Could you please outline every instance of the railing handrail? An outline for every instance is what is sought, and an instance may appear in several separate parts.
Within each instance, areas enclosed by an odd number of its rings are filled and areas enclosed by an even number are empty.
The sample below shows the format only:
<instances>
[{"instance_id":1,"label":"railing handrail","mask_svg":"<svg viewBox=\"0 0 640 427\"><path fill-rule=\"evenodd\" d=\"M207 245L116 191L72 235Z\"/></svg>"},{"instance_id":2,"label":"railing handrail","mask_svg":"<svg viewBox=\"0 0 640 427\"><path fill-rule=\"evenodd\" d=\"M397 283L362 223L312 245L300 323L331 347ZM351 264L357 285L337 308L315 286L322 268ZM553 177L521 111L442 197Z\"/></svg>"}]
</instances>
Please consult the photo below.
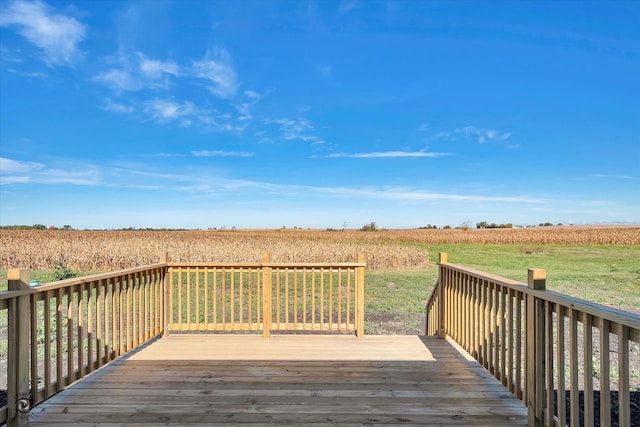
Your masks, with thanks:
<instances>
[{"instance_id":1,"label":"railing handrail","mask_svg":"<svg viewBox=\"0 0 640 427\"><path fill-rule=\"evenodd\" d=\"M488 280L503 287L528 294L540 299L565 306L582 312L627 326L632 329L632 339L636 341L640 341L640 315L616 308L603 305L550 290L535 290L530 288L524 283L457 264L447 263L438 263L439 266L444 266L448 269L465 273L472 275L478 278Z\"/></svg>"},{"instance_id":2,"label":"railing handrail","mask_svg":"<svg viewBox=\"0 0 640 427\"><path fill-rule=\"evenodd\" d=\"M170 306L177 304L177 309L170 313L167 331L220 331L230 330L262 331L264 337L269 337L270 331L301 330L355 332L358 338L364 337L364 278L363 271L366 266L363 254L359 254L357 262L315 262L271 261L268 253L264 253L262 262L220 262L216 261L198 262L168 261L168 297ZM210 295L189 304L189 294ZM217 272L228 273L227 278L216 276ZM181 295L177 290L179 285L185 295ZM290 290L292 295L285 295ZM295 301L291 306L288 301ZM294 305L299 301L300 307Z\"/></svg>"},{"instance_id":3,"label":"railing handrail","mask_svg":"<svg viewBox=\"0 0 640 427\"><path fill-rule=\"evenodd\" d=\"M72 278L36 285L31 287L32 293L37 293L55 290L59 288L69 287L107 279L124 276L128 274L132 274L139 273L167 266L167 263L155 263L147 265L119 270L110 272L100 273Z\"/></svg>"},{"instance_id":4,"label":"railing handrail","mask_svg":"<svg viewBox=\"0 0 640 427\"><path fill-rule=\"evenodd\" d=\"M547 290L532 290L528 289L526 292L531 295L542 300L558 304L608 321L613 322L629 327L631 330L631 340L640 341L640 316L630 312L577 298L553 291Z\"/></svg>"},{"instance_id":5,"label":"railing handrail","mask_svg":"<svg viewBox=\"0 0 640 427\"><path fill-rule=\"evenodd\" d=\"M0 301L8 300L11 299L16 298L21 296L30 295L38 292L38 291L35 287L31 289L19 290L8 290L0 291Z\"/></svg>"},{"instance_id":6,"label":"railing handrail","mask_svg":"<svg viewBox=\"0 0 640 427\"><path fill-rule=\"evenodd\" d=\"M163 311L159 303L166 263L161 263L73 278L31 286L29 269L9 269L8 274L9 289L0 293L0 310L8 310L8 330L7 405L0 409L0 423L7 421L8 427L25 425L29 407L49 397L72 382L85 376L107 363L163 332ZM40 368L39 357L40 351L44 351L44 365ZM143 312L142 307L149 311Z\"/></svg>"},{"instance_id":7,"label":"railing handrail","mask_svg":"<svg viewBox=\"0 0 640 427\"><path fill-rule=\"evenodd\" d=\"M445 262L445 263L438 262L437 266L446 266L447 269L458 271L470 274L479 278L488 280L503 286L520 291L527 289L527 284L522 283L522 282L479 270L469 267L457 264Z\"/></svg>"},{"instance_id":8,"label":"railing handrail","mask_svg":"<svg viewBox=\"0 0 640 427\"><path fill-rule=\"evenodd\" d=\"M600 382L600 421L607 424L612 417L611 411L618 409L620 425L628 425L631 419L630 382L635 368L630 363L630 342L640 343L640 315L547 290L545 270L529 269L527 284L457 264L449 264L447 253L440 253L438 280L426 305L426 333L449 337L462 346L514 394L527 405L529 412L529 426L555 425L565 427L565 418L570 418L572 426L581 415L578 408L580 399L584 399L584 411L585 425L592 425L595 415L594 377ZM610 377L618 380L618 403L612 403ZM618 347L613 358L609 352L612 346Z\"/></svg>"},{"instance_id":9,"label":"railing handrail","mask_svg":"<svg viewBox=\"0 0 640 427\"><path fill-rule=\"evenodd\" d=\"M264 266L270 267L285 268L343 268L366 267L366 262L342 262L338 263L324 262L242 262L217 262L213 261L209 262L191 262L171 261L166 264L170 267L209 267L230 268L235 267L258 268Z\"/></svg>"},{"instance_id":10,"label":"railing handrail","mask_svg":"<svg viewBox=\"0 0 640 427\"><path fill-rule=\"evenodd\" d=\"M272 271L274 275L306 271L332 275L347 273L354 287L351 302L354 317L332 319L329 314L328 329L352 322L357 337L364 337L364 255L358 254L358 262L271 262L266 252L261 262L198 262L168 261L168 254L162 253L158 263L62 280L31 286L29 269L10 269L9 274L9 289L0 293L0 310L8 310L9 332L8 405L0 409L0 423L6 421L9 426L23 425L30 405L42 401L72 382L79 379L105 364L142 344L152 338L168 332L168 317L174 312L167 297L168 275L174 269L187 271L193 269L229 270L237 272L249 270L261 271L259 283L264 283L258 293L264 316L260 324L266 331L263 336L268 337L272 318L270 310ZM38 345L45 352L44 374L38 366ZM39 343L37 334L45 334ZM341 283L338 277L335 286ZM40 382L39 373L44 381Z\"/></svg>"}]
</instances>

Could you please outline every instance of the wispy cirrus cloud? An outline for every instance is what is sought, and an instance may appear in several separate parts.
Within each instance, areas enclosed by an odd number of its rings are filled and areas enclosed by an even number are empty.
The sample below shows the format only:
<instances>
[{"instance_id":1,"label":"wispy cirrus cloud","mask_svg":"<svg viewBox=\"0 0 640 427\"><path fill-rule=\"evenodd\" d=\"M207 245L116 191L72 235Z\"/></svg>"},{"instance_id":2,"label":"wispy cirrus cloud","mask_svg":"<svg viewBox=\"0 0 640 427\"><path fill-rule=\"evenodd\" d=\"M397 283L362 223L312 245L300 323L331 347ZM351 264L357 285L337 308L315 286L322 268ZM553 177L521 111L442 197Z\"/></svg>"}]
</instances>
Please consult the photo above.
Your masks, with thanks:
<instances>
[{"instance_id":1,"label":"wispy cirrus cloud","mask_svg":"<svg viewBox=\"0 0 640 427\"><path fill-rule=\"evenodd\" d=\"M459 128L455 129L455 133L463 135L466 139L470 139L475 140L481 144L488 142L499 142L504 141L511 137L511 132L500 132L495 130L489 129L478 128L474 126L466 126Z\"/></svg>"},{"instance_id":2,"label":"wispy cirrus cloud","mask_svg":"<svg viewBox=\"0 0 640 427\"><path fill-rule=\"evenodd\" d=\"M260 99L264 96L259 93L255 91L251 90L247 90L244 92L246 96L252 99Z\"/></svg>"},{"instance_id":3,"label":"wispy cirrus cloud","mask_svg":"<svg viewBox=\"0 0 640 427\"><path fill-rule=\"evenodd\" d=\"M254 156L254 153L248 152L235 151L213 150L197 150L192 152L193 155L199 157L249 157Z\"/></svg>"},{"instance_id":4,"label":"wispy cirrus cloud","mask_svg":"<svg viewBox=\"0 0 640 427\"><path fill-rule=\"evenodd\" d=\"M242 133L245 128L241 125L232 122L227 114L219 114L214 110L200 107L194 103L189 101L177 101L169 99L154 98L143 103L142 113L146 115L147 119L159 124L169 124L174 123L183 127L189 127L194 126L204 131L213 131L233 133Z\"/></svg>"},{"instance_id":5,"label":"wispy cirrus cloud","mask_svg":"<svg viewBox=\"0 0 640 427\"><path fill-rule=\"evenodd\" d=\"M418 151L394 151L380 152L358 153L336 153L323 156L317 156L315 157L336 158L431 158L451 155L452 153L427 152L426 150L422 150Z\"/></svg>"},{"instance_id":6,"label":"wispy cirrus cloud","mask_svg":"<svg viewBox=\"0 0 640 427\"><path fill-rule=\"evenodd\" d=\"M591 176L595 178L608 179L633 179L633 177L629 175L606 174L594 174Z\"/></svg>"},{"instance_id":7,"label":"wispy cirrus cloud","mask_svg":"<svg viewBox=\"0 0 640 427\"><path fill-rule=\"evenodd\" d=\"M136 110L132 105L129 105L113 101L109 98L107 98L104 103L101 107L101 109L125 114L132 113Z\"/></svg>"},{"instance_id":8,"label":"wispy cirrus cloud","mask_svg":"<svg viewBox=\"0 0 640 427\"><path fill-rule=\"evenodd\" d=\"M4 185L9 184L25 184L29 183L54 184L97 185L100 181L98 170L94 167L89 166L85 166L66 169L56 168L48 168L43 163L19 161L7 158L0 158L0 184Z\"/></svg>"},{"instance_id":9,"label":"wispy cirrus cloud","mask_svg":"<svg viewBox=\"0 0 640 427\"><path fill-rule=\"evenodd\" d=\"M42 60L49 66L65 65L70 67L81 55L79 45L86 36L86 28L84 24L72 17L53 12L47 5L40 1L28 1L14 0L2 8L0 15L0 26L18 28L17 32L42 51Z\"/></svg>"},{"instance_id":10,"label":"wispy cirrus cloud","mask_svg":"<svg viewBox=\"0 0 640 427\"><path fill-rule=\"evenodd\" d=\"M541 198L535 198L524 196L501 196L448 193L438 193L426 191L418 189L404 188L388 188L374 189L368 188L364 189L358 188L330 187L308 187L318 192L331 194L336 196L347 197L354 197L378 199L387 199L403 201L436 201L440 200L466 202L495 202L518 203L543 203L548 200Z\"/></svg>"},{"instance_id":11,"label":"wispy cirrus cloud","mask_svg":"<svg viewBox=\"0 0 640 427\"><path fill-rule=\"evenodd\" d=\"M245 90L243 102L235 105L236 110L241 114L236 119L240 121L245 121L253 119L252 108L262 100L269 92L262 94L252 90Z\"/></svg>"},{"instance_id":12,"label":"wispy cirrus cloud","mask_svg":"<svg viewBox=\"0 0 640 427\"><path fill-rule=\"evenodd\" d=\"M429 128L431 123L425 122L419 125L417 129L418 132L426 132Z\"/></svg>"},{"instance_id":13,"label":"wispy cirrus cloud","mask_svg":"<svg viewBox=\"0 0 640 427\"><path fill-rule=\"evenodd\" d=\"M156 59L151 59L139 51L133 58L122 55L107 60L118 66L98 74L93 79L118 91L134 92L145 88L160 89L167 89L171 84L171 77L176 78L179 74L179 67L174 61L164 61Z\"/></svg>"},{"instance_id":14,"label":"wispy cirrus cloud","mask_svg":"<svg viewBox=\"0 0 640 427\"><path fill-rule=\"evenodd\" d=\"M163 61L150 59L140 53L140 72L151 81L157 81L166 79L168 75L178 76L178 67L176 63L172 61Z\"/></svg>"},{"instance_id":15,"label":"wispy cirrus cloud","mask_svg":"<svg viewBox=\"0 0 640 427\"><path fill-rule=\"evenodd\" d=\"M144 111L148 114L151 119L159 123L167 123L177 121L184 126L188 126L192 124L192 119L203 116L203 115L194 104L188 101L181 102L181 103L169 100L155 98L146 103Z\"/></svg>"},{"instance_id":16,"label":"wispy cirrus cloud","mask_svg":"<svg viewBox=\"0 0 640 427\"><path fill-rule=\"evenodd\" d=\"M192 62L191 72L195 77L206 80L209 82L206 86L211 93L216 96L225 99L230 99L235 95L238 87L237 74L233 65L231 56L228 51L215 45L212 49L208 49L203 59Z\"/></svg>"},{"instance_id":17,"label":"wispy cirrus cloud","mask_svg":"<svg viewBox=\"0 0 640 427\"><path fill-rule=\"evenodd\" d=\"M267 119L263 121L267 124L275 124L279 125L280 135L281 138L287 140L300 140L314 144L323 144L327 142L325 140L313 134L315 129L311 121L306 118L300 116L292 119Z\"/></svg>"},{"instance_id":18,"label":"wispy cirrus cloud","mask_svg":"<svg viewBox=\"0 0 640 427\"><path fill-rule=\"evenodd\" d=\"M36 170L42 169L44 167L41 163L26 161L27 162L14 160L4 157L0 157L0 174L6 175L4 174L24 173Z\"/></svg>"},{"instance_id":19,"label":"wispy cirrus cloud","mask_svg":"<svg viewBox=\"0 0 640 427\"><path fill-rule=\"evenodd\" d=\"M136 113L144 121L150 121L160 124L176 124L183 127L190 127L198 125L198 130L234 133L242 133L254 117L251 109L267 95L247 88L241 95L237 94L238 85L236 72L232 65L231 56L226 50L215 47L206 52L204 59L185 65L181 65L173 61L150 58L142 52L137 52L133 55L120 54L104 60L114 66L94 76L93 80L109 87L114 90L113 98L106 98L101 109L118 113ZM214 107L201 105L190 100L175 100L165 95L153 95L160 89L164 94L176 92L171 89L186 85L201 84L203 79L206 81L203 85L219 98Z\"/></svg>"},{"instance_id":20,"label":"wispy cirrus cloud","mask_svg":"<svg viewBox=\"0 0 640 427\"><path fill-rule=\"evenodd\" d=\"M457 141L461 139L475 141L481 144L488 143L486 142L496 143L503 142L509 139L513 135L509 132L504 132L491 129L477 127L469 125L469 126L460 127L456 128L452 131L439 131L429 138L433 140ZM428 125L423 124L418 129L418 131L424 131L428 130ZM509 148L517 148L517 144L511 144Z\"/></svg>"},{"instance_id":21,"label":"wispy cirrus cloud","mask_svg":"<svg viewBox=\"0 0 640 427\"><path fill-rule=\"evenodd\" d=\"M228 191L238 191L244 189L249 191L264 190L274 194L281 194L289 196L297 194L304 195L315 194L335 197L412 202L450 201L455 202L490 202L516 204L532 204L537 205L548 203L548 199L518 195L502 195L439 193L411 187L331 187L290 184L274 184L269 182L245 180L236 178L218 177L212 182L210 175L200 175L196 173L169 173L150 170L141 170L137 167L108 167L96 165L82 165L73 169L50 168L41 163L17 161L5 158L0 158L1 173L0 184L21 184L31 182L51 184L99 185L113 187L141 188L183 192L200 195ZM244 152L199 150L191 153L197 156L247 156L253 154ZM68 159L70 165L78 163ZM5 176L8 171L13 172Z\"/></svg>"}]
</instances>

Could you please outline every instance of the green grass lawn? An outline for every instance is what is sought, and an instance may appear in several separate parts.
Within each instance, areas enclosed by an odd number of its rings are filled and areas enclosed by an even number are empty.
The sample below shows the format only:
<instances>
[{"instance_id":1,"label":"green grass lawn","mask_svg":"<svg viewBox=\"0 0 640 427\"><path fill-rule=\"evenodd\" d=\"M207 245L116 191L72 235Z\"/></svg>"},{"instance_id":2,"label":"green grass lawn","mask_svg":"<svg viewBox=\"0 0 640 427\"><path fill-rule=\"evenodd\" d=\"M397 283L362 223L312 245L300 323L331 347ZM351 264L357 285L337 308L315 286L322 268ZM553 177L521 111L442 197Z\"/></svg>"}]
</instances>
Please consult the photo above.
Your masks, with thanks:
<instances>
[{"instance_id":1,"label":"green grass lawn","mask_svg":"<svg viewBox=\"0 0 640 427\"><path fill-rule=\"evenodd\" d=\"M620 246L500 245L458 244L454 245L426 245L433 263L430 267L422 269L380 270L366 270L366 310L376 312L423 313L425 304L437 279L437 261L439 252L447 252L451 263L463 265L527 283L527 268L541 268L547 270L547 288L576 297L640 313L640 246ZM34 271L31 275L32 279L39 279L42 284L50 280L51 271ZM6 270L0 270L0 290L6 289Z\"/></svg>"},{"instance_id":2,"label":"green grass lawn","mask_svg":"<svg viewBox=\"0 0 640 427\"><path fill-rule=\"evenodd\" d=\"M539 246L466 244L462 245L427 245L433 265L427 268L418 270L366 270L366 317L376 323L386 320L390 322L405 322L410 330L420 334L423 327L421 317L424 313L425 304L436 282L438 273L436 264L439 252L447 252L450 263L459 264L526 283L529 268L544 268L547 273L547 289L563 293L575 297L615 307L640 314L640 246L561 246L557 245ZM401 330L400 326L389 331L371 324L370 329L380 332L393 332Z\"/></svg>"},{"instance_id":3,"label":"green grass lawn","mask_svg":"<svg viewBox=\"0 0 640 427\"><path fill-rule=\"evenodd\" d=\"M438 252L448 252L450 263L461 264L526 283L528 267L545 269L547 274L547 289L567 294L575 297L640 313L640 246L570 246L548 245L531 246L509 245L436 245L427 247L436 261Z\"/></svg>"}]
</instances>

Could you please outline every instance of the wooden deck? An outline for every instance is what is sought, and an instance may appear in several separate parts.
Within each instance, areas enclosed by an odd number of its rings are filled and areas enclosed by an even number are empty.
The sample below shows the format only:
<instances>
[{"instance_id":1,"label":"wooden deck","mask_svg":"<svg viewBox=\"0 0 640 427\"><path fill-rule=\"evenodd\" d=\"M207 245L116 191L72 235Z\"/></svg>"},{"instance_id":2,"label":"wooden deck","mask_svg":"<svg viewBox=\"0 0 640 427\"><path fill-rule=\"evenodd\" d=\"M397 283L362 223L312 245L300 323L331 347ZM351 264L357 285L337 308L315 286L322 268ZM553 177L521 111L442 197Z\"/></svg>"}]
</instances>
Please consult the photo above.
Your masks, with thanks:
<instances>
[{"instance_id":1,"label":"wooden deck","mask_svg":"<svg viewBox=\"0 0 640 427\"><path fill-rule=\"evenodd\" d=\"M436 338L411 336L369 336L361 340L348 336L306 335L273 335L269 340L255 335L175 335L153 342L113 362L32 409L29 418L32 425L111 425L234 425L251 424L255 426L306 425L527 425L526 408L474 360L458 350L450 342Z\"/></svg>"}]
</instances>

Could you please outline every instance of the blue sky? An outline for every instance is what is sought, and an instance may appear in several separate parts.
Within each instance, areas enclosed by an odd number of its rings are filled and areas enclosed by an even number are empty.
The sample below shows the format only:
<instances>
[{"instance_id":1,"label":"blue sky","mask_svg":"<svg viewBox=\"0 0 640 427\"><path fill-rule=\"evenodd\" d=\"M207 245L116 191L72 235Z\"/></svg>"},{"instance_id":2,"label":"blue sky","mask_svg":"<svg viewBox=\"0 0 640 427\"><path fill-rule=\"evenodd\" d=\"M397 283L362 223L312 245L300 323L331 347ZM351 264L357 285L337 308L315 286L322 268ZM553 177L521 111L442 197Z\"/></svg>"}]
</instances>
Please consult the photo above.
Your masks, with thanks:
<instances>
[{"instance_id":1,"label":"blue sky","mask_svg":"<svg viewBox=\"0 0 640 427\"><path fill-rule=\"evenodd\" d=\"M522 224L640 222L640 2L464 1L224 1L0 1L0 225L38 224L87 228L154 227L185 228L232 227L244 228L271 227L356 228L373 221L385 228L458 225L466 221Z\"/></svg>"}]
</instances>

